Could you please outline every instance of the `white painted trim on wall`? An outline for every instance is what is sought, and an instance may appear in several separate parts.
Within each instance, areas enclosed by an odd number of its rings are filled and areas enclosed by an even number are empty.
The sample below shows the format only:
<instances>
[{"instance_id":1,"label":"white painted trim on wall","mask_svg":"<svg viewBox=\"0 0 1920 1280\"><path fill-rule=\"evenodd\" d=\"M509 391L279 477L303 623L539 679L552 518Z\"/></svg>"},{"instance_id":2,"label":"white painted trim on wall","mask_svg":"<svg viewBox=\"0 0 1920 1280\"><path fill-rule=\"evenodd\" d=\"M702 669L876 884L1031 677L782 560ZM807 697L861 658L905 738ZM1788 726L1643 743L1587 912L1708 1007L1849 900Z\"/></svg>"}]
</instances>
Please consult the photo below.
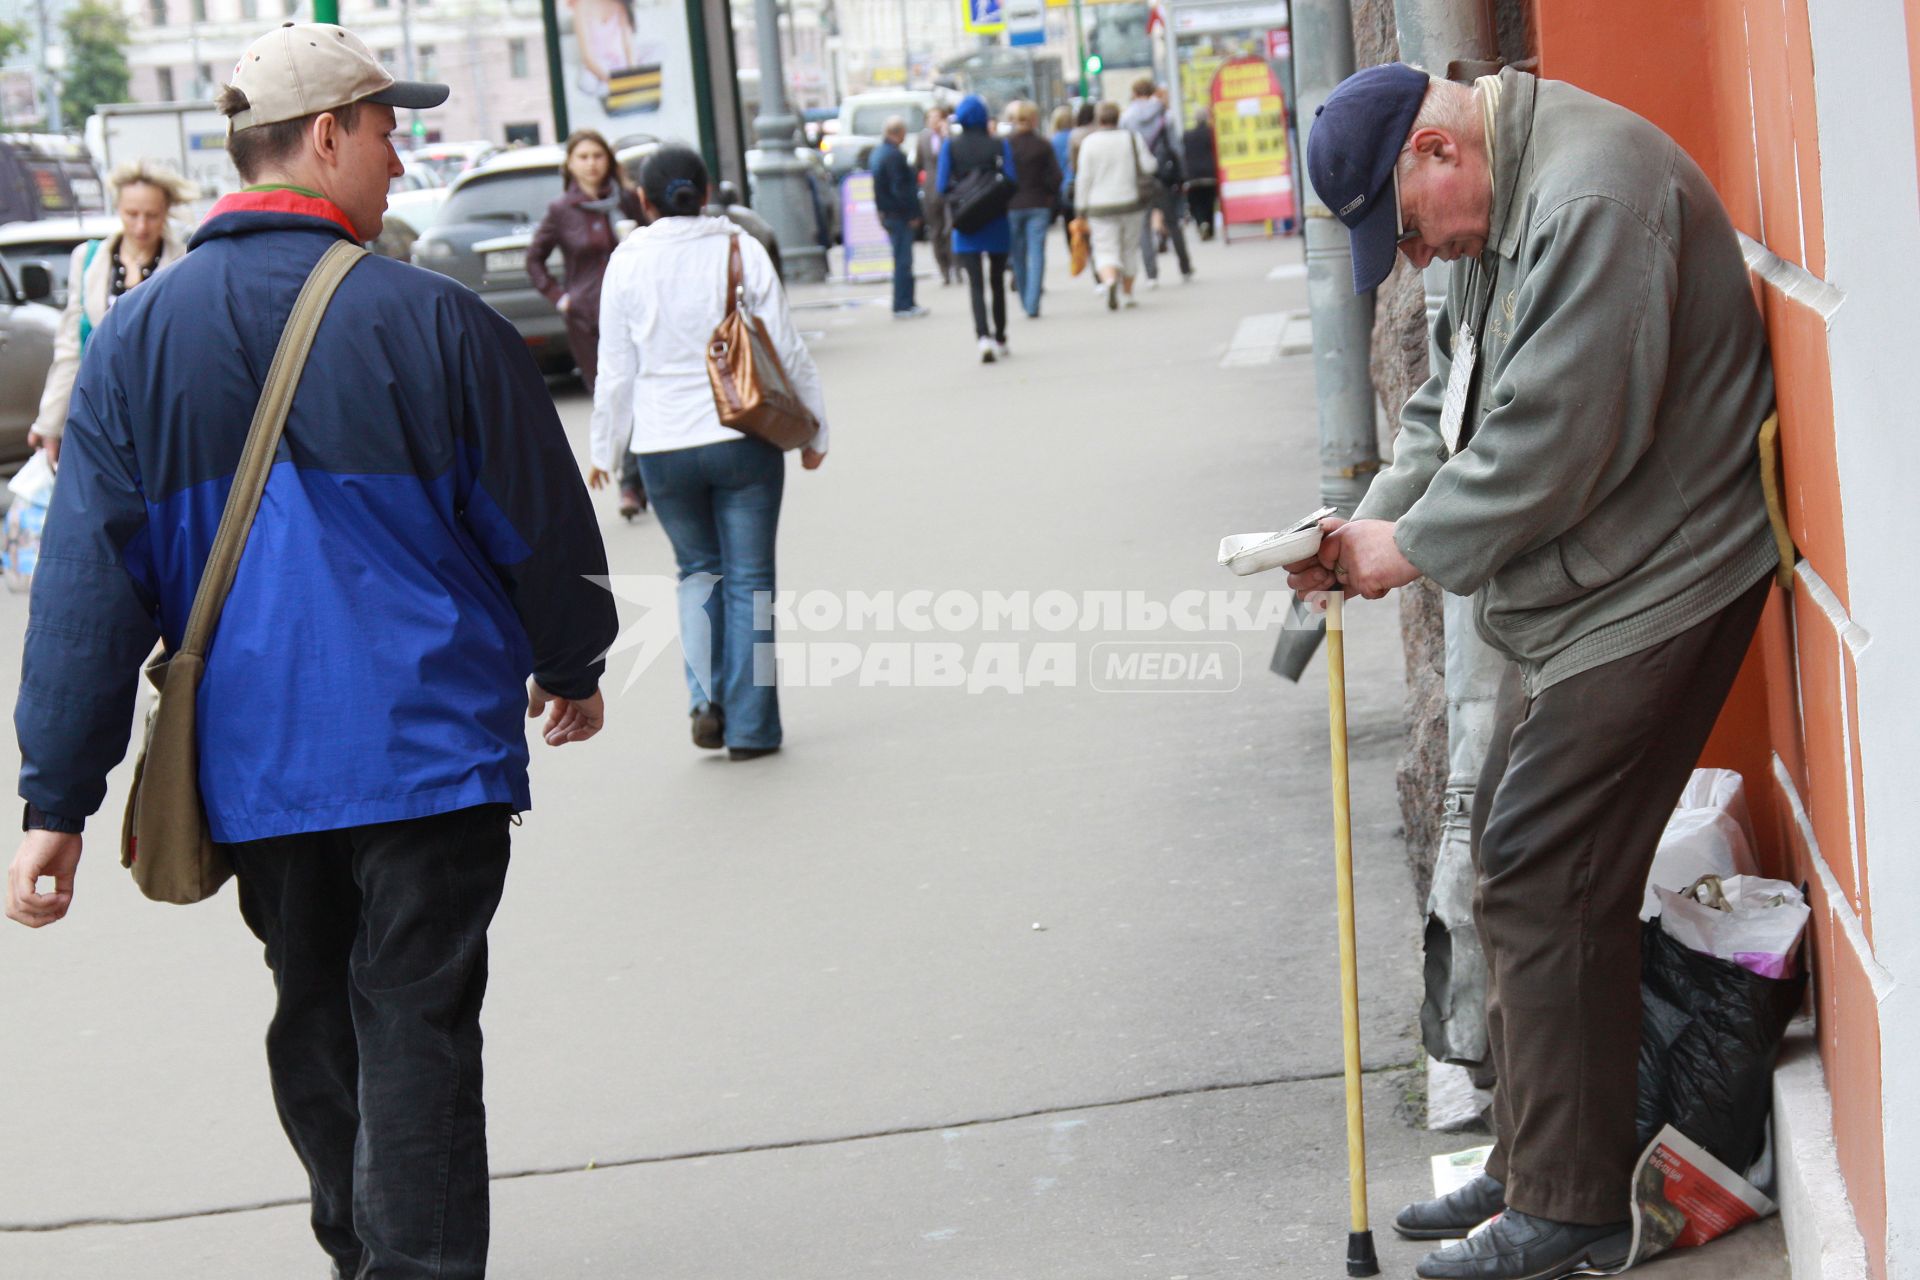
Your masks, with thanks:
<instances>
[{"instance_id":1,"label":"white painted trim on wall","mask_svg":"<svg viewBox=\"0 0 1920 1280\"><path fill-rule=\"evenodd\" d=\"M1856 666L1871 642L1871 635L1851 618L1838 596L1805 559L1797 563L1795 572L1804 593L1831 626L1842 644L1836 647L1834 676L1840 699L1840 728L1842 739L1842 783L1846 797L1847 840L1854 890L1849 900L1855 912L1861 911L1867 896L1867 868L1859 834L1858 816L1862 799L1857 793L1853 765L1855 749L1854 733L1855 691L1848 687L1847 654L1852 653ZM1803 698L1800 712L1804 726L1806 713Z\"/></svg>"},{"instance_id":2,"label":"white painted trim on wall","mask_svg":"<svg viewBox=\"0 0 1920 1280\"><path fill-rule=\"evenodd\" d=\"M1788 298L1815 311L1824 320L1831 320L1846 298L1844 292L1797 264L1782 258L1744 233L1736 231L1749 270L1777 288Z\"/></svg>"},{"instance_id":3,"label":"white painted trim on wall","mask_svg":"<svg viewBox=\"0 0 1920 1280\"><path fill-rule=\"evenodd\" d=\"M1828 900L1830 912L1866 974L1877 1006L1892 995L1896 985L1893 975L1880 965L1867 938L1860 918L1820 849L1808 812L1789 771L1777 753L1772 756L1772 770L1776 783L1787 800L1794 819L1809 852L1811 864Z\"/></svg>"}]
</instances>

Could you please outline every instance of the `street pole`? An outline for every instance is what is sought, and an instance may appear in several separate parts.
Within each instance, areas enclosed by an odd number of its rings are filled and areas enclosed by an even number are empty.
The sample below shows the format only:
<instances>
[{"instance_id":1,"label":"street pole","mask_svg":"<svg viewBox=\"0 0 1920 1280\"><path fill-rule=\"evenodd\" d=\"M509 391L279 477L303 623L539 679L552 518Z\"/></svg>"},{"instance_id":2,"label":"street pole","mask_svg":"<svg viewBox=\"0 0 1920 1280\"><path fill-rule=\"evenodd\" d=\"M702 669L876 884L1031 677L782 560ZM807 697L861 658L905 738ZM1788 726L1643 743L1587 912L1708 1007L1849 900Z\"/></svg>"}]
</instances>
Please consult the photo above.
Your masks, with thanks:
<instances>
[{"instance_id":1,"label":"street pole","mask_svg":"<svg viewBox=\"0 0 1920 1280\"><path fill-rule=\"evenodd\" d=\"M36 0L41 78L45 98L44 113L45 127L49 133L61 133L63 124L59 85L52 71L50 55L50 21L48 0Z\"/></svg>"},{"instance_id":2,"label":"street pole","mask_svg":"<svg viewBox=\"0 0 1920 1280\"><path fill-rule=\"evenodd\" d=\"M1349 518L1379 468L1374 399L1369 367L1375 295L1355 295L1352 286L1352 255L1349 234L1313 190L1304 162L1294 171L1304 198L1304 232L1316 391L1320 419L1321 503ZM1295 0L1292 11L1293 52L1299 95L1297 113L1310 141L1313 112L1355 68L1349 0ZM1322 639L1324 626L1284 630L1270 668L1296 681Z\"/></svg>"},{"instance_id":3,"label":"street pole","mask_svg":"<svg viewBox=\"0 0 1920 1280\"><path fill-rule=\"evenodd\" d=\"M412 24L412 0L400 0L404 77L410 81L416 79L416 68ZM411 110L409 126L410 145L417 147L424 140L423 131L420 127L421 116L419 110Z\"/></svg>"},{"instance_id":4,"label":"street pole","mask_svg":"<svg viewBox=\"0 0 1920 1280\"><path fill-rule=\"evenodd\" d=\"M569 135L569 122L566 98L566 82L561 50L556 0L542 0L542 15L551 107L556 142Z\"/></svg>"},{"instance_id":5,"label":"street pole","mask_svg":"<svg viewBox=\"0 0 1920 1280\"><path fill-rule=\"evenodd\" d=\"M1079 88L1078 96L1084 101L1089 95L1089 84L1086 71L1087 55L1084 32L1083 9L1083 0L1073 0L1072 11L1077 62L1077 80Z\"/></svg>"},{"instance_id":6,"label":"street pole","mask_svg":"<svg viewBox=\"0 0 1920 1280\"><path fill-rule=\"evenodd\" d=\"M816 238L817 217L803 162L797 156L794 139L799 122L790 109L785 86L777 0L755 0L756 33L760 63L761 113L754 122L757 147L748 166L754 179L756 210L774 227L788 281L815 282L826 279L826 252Z\"/></svg>"},{"instance_id":7,"label":"street pole","mask_svg":"<svg viewBox=\"0 0 1920 1280\"><path fill-rule=\"evenodd\" d=\"M338 25L340 21L338 0L314 0L314 20L319 23L325 23Z\"/></svg>"},{"instance_id":8,"label":"street pole","mask_svg":"<svg viewBox=\"0 0 1920 1280\"><path fill-rule=\"evenodd\" d=\"M1497 694L1508 663L1479 635L1471 598L1447 594L1443 603L1449 766L1440 831L1425 911L1447 931L1450 943L1443 977L1429 965L1429 984L1444 984L1444 990L1427 989L1422 1024L1426 1050L1433 1058L1451 1062L1484 1061L1487 1052L1486 1001L1488 974L1471 908L1478 877L1471 850L1471 815L1481 770L1493 740ZM1397 39L1402 60L1442 75L1454 60L1490 61L1498 57L1497 27L1488 0L1394 0ZM1449 266L1436 260L1422 275L1428 332L1445 301Z\"/></svg>"},{"instance_id":9,"label":"street pole","mask_svg":"<svg viewBox=\"0 0 1920 1280\"><path fill-rule=\"evenodd\" d=\"M903 63L902 89L910 87L912 66L910 23L909 21L908 0L900 0L899 8L902 30L901 35Z\"/></svg>"}]
</instances>

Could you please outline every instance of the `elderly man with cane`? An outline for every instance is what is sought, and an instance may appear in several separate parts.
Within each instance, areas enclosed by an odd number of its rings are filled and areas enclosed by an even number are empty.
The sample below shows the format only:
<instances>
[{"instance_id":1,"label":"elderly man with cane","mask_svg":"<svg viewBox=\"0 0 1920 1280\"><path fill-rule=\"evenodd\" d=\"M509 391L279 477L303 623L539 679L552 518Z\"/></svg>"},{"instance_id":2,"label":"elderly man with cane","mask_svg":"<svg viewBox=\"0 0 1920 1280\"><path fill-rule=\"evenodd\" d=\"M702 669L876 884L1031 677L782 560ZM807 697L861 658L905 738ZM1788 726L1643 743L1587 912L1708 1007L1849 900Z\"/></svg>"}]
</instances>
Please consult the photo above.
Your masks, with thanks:
<instances>
[{"instance_id":1,"label":"elderly man with cane","mask_svg":"<svg viewBox=\"0 0 1920 1280\"><path fill-rule=\"evenodd\" d=\"M1477 918L1491 972L1488 1015L1497 1141L1485 1175L1453 1194L1404 1208L1394 1227L1414 1239L1456 1238L1498 1213L1489 1230L1426 1256L1416 1274L1436 1280L1546 1280L1626 1258L1640 1016L1638 907L1657 840L1745 655L1781 554L1764 496L1756 435L1774 407L1767 345L1736 235L1718 196L1694 161L1648 121L1571 86L1508 69L1468 87L1395 63L1353 75L1321 107L1309 140L1308 168L1319 200L1351 230L1356 292L1375 288L1390 272L1396 248L1416 267L1448 262L1447 298L1430 338L1431 377L1402 410L1394 459L1347 523L1330 519L1317 557L1288 566L1295 589L1381 596L1422 576L1475 601L1479 631L1511 661L1471 825L1478 868Z\"/></svg>"}]
</instances>

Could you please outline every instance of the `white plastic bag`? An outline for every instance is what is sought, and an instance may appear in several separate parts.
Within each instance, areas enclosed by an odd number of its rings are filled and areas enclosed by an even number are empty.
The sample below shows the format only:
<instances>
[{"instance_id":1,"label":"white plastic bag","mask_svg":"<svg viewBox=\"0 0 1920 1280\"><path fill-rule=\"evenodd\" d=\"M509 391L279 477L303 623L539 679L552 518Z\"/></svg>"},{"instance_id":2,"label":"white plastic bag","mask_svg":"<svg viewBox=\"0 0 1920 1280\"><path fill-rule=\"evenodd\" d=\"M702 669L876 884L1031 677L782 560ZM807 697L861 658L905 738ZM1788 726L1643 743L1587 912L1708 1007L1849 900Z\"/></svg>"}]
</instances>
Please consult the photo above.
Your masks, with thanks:
<instances>
[{"instance_id":1,"label":"white plastic bag","mask_svg":"<svg viewBox=\"0 0 1920 1280\"><path fill-rule=\"evenodd\" d=\"M1811 914L1798 888L1786 882L1742 875L1716 881L1706 877L1694 889L1707 894L1716 886L1726 909L1703 903L1695 894L1659 889L1661 930L1688 948L1735 963L1766 978L1785 979L1795 977L1797 946Z\"/></svg>"},{"instance_id":2,"label":"white plastic bag","mask_svg":"<svg viewBox=\"0 0 1920 1280\"><path fill-rule=\"evenodd\" d=\"M1662 911L1656 889L1681 892L1704 876L1757 876L1759 872L1742 776L1737 771L1722 769L1695 769L1660 839L1649 876L1640 917L1646 921Z\"/></svg>"},{"instance_id":3,"label":"white plastic bag","mask_svg":"<svg viewBox=\"0 0 1920 1280\"><path fill-rule=\"evenodd\" d=\"M15 592L27 592L38 560L40 539L54 485L54 470L43 448L33 456L7 484L14 498L7 511L4 526L4 545L0 552L0 566L8 587Z\"/></svg>"}]
</instances>

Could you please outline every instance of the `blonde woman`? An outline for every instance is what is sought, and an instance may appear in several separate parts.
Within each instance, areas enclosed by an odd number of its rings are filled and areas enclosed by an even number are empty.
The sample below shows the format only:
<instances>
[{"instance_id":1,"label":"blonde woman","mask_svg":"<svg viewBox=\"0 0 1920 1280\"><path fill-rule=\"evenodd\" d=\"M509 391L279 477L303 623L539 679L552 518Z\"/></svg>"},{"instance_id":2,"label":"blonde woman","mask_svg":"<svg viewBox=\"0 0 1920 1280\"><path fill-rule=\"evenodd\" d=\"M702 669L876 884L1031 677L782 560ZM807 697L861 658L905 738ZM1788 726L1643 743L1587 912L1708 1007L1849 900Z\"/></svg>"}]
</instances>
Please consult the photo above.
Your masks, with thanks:
<instances>
[{"instance_id":1,"label":"blonde woman","mask_svg":"<svg viewBox=\"0 0 1920 1280\"><path fill-rule=\"evenodd\" d=\"M108 177L108 185L122 228L106 238L78 245L72 254L67 298L35 424L29 435L29 445L46 447L50 461L57 464L71 392L86 342L118 298L185 253L186 245L169 221L177 208L197 197L197 189L170 170L146 161L130 161L117 166Z\"/></svg>"}]
</instances>

